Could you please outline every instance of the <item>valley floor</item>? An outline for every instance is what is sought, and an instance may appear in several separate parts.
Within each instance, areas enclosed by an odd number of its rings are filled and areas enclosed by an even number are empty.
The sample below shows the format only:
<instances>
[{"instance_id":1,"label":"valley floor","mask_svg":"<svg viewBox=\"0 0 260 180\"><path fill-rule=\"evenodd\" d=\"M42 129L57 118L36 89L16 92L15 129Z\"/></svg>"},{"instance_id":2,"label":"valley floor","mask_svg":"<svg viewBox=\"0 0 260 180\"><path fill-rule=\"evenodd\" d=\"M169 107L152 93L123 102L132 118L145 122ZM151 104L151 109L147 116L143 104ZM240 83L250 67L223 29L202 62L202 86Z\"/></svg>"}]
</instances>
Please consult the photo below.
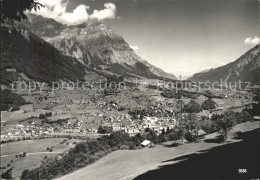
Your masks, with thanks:
<instances>
[{"instance_id":1,"label":"valley floor","mask_svg":"<svg viewBox=\"0 0 260 180\"><path fill-rule=\"evenodd\" d=\"M211 179L215 177L232 179L233 176L236 179L251 178L256 176L255 168L260 166L254 166L254 163L260 162L258 157L259 147L259 122L245 122L247 123L240 124L233 128L233 132L241 131L241 138L234 139L228 143L217 143L215 140L217 133L208 135L203 141L196 143L189 143L176 147L168 145L158 145L154 148L146 148L138 150L121 150L113 152L96 162L86 167L65 176L58 178L60 180L80 179L95 180L109 180L114 179L119 180L138 179L192 179ZM247 173L243 174L238 174L239 168L247 169Z\"/></svg>"}]
</instances>

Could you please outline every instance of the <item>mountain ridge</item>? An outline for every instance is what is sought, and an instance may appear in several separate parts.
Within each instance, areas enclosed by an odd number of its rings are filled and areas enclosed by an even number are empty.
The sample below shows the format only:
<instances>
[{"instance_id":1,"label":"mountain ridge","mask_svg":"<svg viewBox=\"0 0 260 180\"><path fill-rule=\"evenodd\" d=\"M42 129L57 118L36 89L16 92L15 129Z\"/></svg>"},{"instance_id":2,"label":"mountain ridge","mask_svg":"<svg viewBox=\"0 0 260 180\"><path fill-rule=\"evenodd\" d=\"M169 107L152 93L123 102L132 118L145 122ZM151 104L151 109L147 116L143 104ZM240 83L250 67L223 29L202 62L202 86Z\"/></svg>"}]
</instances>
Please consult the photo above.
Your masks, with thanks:
<instances>
[{"instance_id":1,"label":"mountain ridge","mask_svg":"<svg viewBox=\"0 0 260 180\"><path fill-rule=\"evenodd\" d=\"M137 55L134 51L124 39L124 38L115 33L107 25L95 20L91 20L78 25L69 26L59 23L54 20L40 16L29 14L29 21L22 21L22 25L51 44L65 55L78 59L78 61L87 67L93 69L95 68L100 70L105 69L114 73L121 74L127 76L132 73L133 74L140 75L149 78L165 78L174 80L178 79L173 75L166 72L147 62Z\"/></svg>"},{"instance_id":2,"label":"mountain ridge","mask_svg":"<svg viewBox=\"0 0 260 180\"><path fill-rule=\"evenodd\" d=\"M237 59L234 61L222 66L205 71L205 70L199 73L195 73L192 77L188 78L188 80L193 81L208 81L212 82L221 80L225 82L237 82L240 80L244 82L250 82L254 84L259 84L260 82L260 45L256 45L256 46L252 48L242 55Z\"/></svg>"},{"instance_id":3,"label":"mountain ridge","mask_svg":"<svg viewBox=\"0 0 260 180\"><path fill-rule=\"evenodd\" d=\"M18 80L19 77L25 80L34 79L32 80L42 81L50 83L55 81L64 80L77 81L75 80L83 81L85 76L85 71L84 67L80 66L78 61L70 57L66 56L62 54L55 48L50 44L46 42L34 34L29 31L22 29L16 30L18 29L7 27L1 27L1 52L2 56L1 63L1 84L8 84Z\"/></svg>"}]
</instances>

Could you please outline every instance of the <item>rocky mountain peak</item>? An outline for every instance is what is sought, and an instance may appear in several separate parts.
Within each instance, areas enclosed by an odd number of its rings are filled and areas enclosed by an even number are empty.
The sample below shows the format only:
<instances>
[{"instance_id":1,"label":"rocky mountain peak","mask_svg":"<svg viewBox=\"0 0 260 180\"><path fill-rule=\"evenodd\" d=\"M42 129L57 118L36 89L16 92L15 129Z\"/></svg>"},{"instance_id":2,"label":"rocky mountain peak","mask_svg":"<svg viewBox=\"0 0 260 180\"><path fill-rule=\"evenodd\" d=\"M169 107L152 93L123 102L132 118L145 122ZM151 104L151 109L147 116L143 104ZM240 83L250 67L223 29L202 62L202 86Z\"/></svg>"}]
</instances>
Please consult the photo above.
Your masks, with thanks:
<instances>
[{"instance_id":1,"label":"rocky mountain peak","mask_svg":"<svg viewBox=\"0 0 260 180\"><path fill-rule=\"evenodd\" d=\"M115 33L112 29L102 22L95 20L89 20L81 24L70 26L61 24L52 19L44 18L40 16L30 15L29 20L23 23L23 25L45 40L50 43L64 54L75 58L82 64L89 67L98 69L105 66L112 71L119 73L133 73L133 71L139 75L141 74L150 77L163 77L167 78L171 77L175 80L175 77L152 65L143 64L143 59L137 55L135 53L121 36ZM136 67L136 63L142 64L141 69L137 70ZM147 73L143 73L144 66ZM114 69L117 68L125 68L125 70L119 69Z\"/></svg>"}]
</instances>

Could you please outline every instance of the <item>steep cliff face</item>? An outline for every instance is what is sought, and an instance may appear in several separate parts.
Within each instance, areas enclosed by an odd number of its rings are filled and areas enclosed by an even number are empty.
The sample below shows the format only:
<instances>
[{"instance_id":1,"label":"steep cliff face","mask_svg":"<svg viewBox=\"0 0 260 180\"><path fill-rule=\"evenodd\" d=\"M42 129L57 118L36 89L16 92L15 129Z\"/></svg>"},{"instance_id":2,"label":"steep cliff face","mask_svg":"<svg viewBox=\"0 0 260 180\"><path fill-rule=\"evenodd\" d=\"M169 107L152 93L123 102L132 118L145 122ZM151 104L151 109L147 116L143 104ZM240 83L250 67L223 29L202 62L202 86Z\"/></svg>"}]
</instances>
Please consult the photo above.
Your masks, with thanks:
<instances>
[{"instance_id":1,"label":"steep cliff face","mask_svg":"<svg viewBox=\"0 0 260 180\"><path fill-rule=\"evenodd\" d=\"M244 54L235 61L223 66L213 69L207 70L209 71L194 74L191 78L187 79L193 81L207 81L207 80L212 82L214 81L218 81L222 80L228 82L236 82L240 80L246 82L250 82L254 84L256 84L260 83L260 48L259 44Z\"/></svg>"},{"instance_id":2,"label":"steep cliff face","mask_svg":"<svg viewBox=\"0 0 260 180\"><path fill-rule=\"evenodd\" d=\"M134 52L121 36L118 35L110 29L107 25L95 20L90 20L82 24L70 26L60 24L52 19L43 18L42 16L29 15L29 21L22 22L24 23L22 24L51 44L65 55L76 58L81 64L90 68L95 68L100 70L104 69L109 70L115 73L119 73L125 75L131 73L151 78L165 77L164 78L176 79L174 75L167 73L160 69L146 62Z\"/></svg>"},{"instance_id":3,"label":"steep cliff face","mask_svg":"<svg viewBox=\"0 0 260 180\"><path fill-rule=\"evenodd\" d=\"M80 80L84 80L85 70L83 66L75 59L71 57L63 55L55 48L51 45L32 33L26 30L20 29L20 33L16 29L12 28L1 27L1 52L2 56L1 63L1 84L6 84L11 83L18 80L18 77L25 79L27 78L39 81L50 82L61 80L69 80L73 81Z\"/></svg>"}]
</instances>

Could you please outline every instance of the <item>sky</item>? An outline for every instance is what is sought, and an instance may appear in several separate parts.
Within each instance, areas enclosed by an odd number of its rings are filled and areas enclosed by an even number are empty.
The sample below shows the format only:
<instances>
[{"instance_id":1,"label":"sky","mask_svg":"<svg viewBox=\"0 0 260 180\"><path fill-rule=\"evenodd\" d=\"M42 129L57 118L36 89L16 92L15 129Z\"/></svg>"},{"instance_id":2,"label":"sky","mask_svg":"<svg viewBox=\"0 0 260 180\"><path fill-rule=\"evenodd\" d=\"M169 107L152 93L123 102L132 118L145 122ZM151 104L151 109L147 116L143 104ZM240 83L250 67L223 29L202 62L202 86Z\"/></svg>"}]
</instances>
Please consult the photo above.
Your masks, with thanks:
<instances>
[{"instance_id":1,"label":"sky","mask_svg":"<svg viewBox=\"0 0 260 180\"><path fill-rule=\"evenodd\" d=\"M189 77L196 73L207 69L219 67L235 60L247 51L260 42L260 0L112 0L108 1L98 0L37 0L48 7L36 12L46 17L51 17L64 24L72 25L81 23L90 19L96 19L108 25L113 31L122 36L125 40L140 57L152 64L164 70L177 76L182 75L183 79Z\"/></svg>"}]
</instances>

